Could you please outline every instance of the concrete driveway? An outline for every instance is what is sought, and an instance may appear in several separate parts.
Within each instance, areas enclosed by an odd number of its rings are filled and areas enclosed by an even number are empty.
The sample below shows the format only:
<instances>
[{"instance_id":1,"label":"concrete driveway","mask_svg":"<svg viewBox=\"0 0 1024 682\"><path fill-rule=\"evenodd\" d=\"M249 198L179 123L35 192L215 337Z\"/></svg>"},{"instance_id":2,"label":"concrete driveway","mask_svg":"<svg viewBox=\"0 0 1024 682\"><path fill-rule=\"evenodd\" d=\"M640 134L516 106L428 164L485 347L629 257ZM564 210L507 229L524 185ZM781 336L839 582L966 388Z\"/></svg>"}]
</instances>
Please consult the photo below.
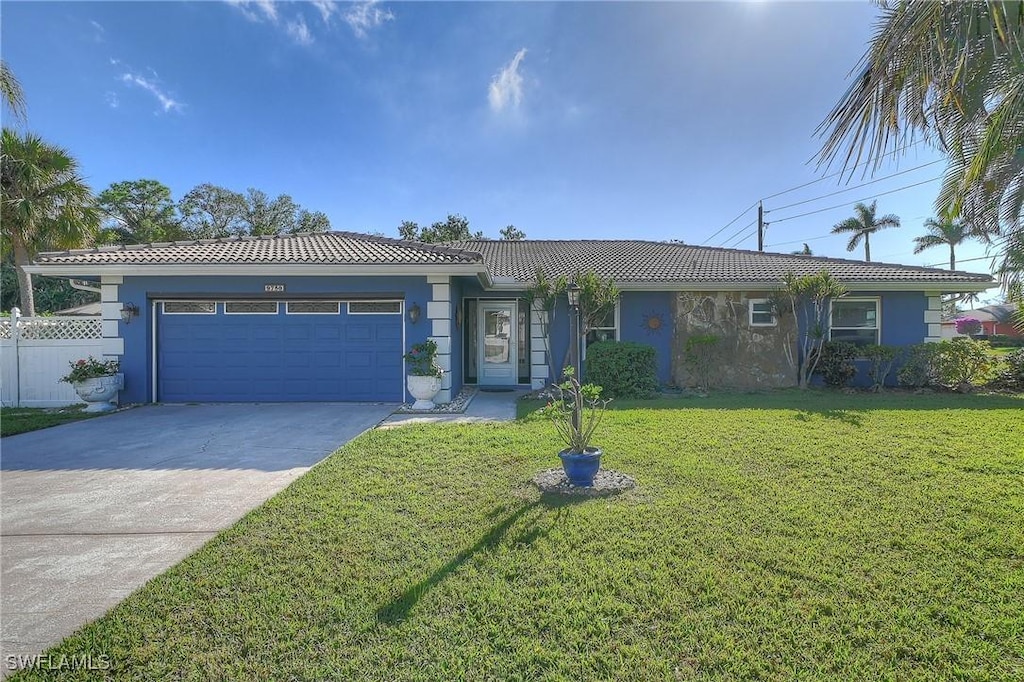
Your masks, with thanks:
<instances>
[{"instance_id":1,"label":"concrete driveway","mask_svg":"<svg viewBox=\"0 0 1024 682\"><path fill-rule=\"evenodd\" d=\"M6 438L0 444L0 540L2 656L0 666L6 672L9 655L37 654L101 615L140 586L179 561L279 491L341 445L387 417L396 406L377 404L305 404L220 404L147 406L89 420Z\"/></svg>"}]
</instances>

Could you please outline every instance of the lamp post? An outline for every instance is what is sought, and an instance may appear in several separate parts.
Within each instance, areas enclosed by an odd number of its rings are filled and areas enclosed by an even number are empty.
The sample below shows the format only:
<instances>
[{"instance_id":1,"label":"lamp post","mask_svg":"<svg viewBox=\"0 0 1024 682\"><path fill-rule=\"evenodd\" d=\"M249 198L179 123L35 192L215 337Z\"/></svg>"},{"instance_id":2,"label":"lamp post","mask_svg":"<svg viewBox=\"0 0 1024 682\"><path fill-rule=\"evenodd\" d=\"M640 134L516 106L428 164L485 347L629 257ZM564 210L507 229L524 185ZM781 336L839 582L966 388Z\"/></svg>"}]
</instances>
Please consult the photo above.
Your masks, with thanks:
<instances>
[{"instance_id":1,"label":"lamp post","mask_svg":"<svg viewBox=\"0 0 1024 682\"><path fill-rule=\"evenodd\" d=\"M569 285L567 289L567 293L570 310L570 361L575 373L577 380L581 379L580 368L579 310L580 296L581 289L574 280Z\"/></svg>"}]
</instances>

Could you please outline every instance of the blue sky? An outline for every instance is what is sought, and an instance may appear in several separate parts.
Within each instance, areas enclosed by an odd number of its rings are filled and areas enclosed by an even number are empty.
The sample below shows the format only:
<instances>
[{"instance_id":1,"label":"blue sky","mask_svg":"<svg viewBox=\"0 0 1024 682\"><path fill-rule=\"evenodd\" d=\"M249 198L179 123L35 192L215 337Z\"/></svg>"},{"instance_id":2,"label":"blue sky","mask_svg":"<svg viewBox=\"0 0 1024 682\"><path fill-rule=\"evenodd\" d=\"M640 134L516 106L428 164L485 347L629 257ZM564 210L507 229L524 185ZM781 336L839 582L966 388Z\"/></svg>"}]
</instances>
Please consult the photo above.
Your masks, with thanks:
<instances>
[{"instance_id":1,"label":"blue sky","mask_svg":"<svg viewBox=\"0 0 1024 682\"><path fill-rule=\"evenodd\" d=\"M711 240L712 235L755 201L829 174L810 162L820 145L814 131L848 85L847 77L866 47L876 9L871 2L745 3L355 3L267 2L3 3L1 55L23 83L29 107L28 128L73 152L96 192L113 182L146 177L165 182L177 197L202 182L290 194L305 207L326 212L337 229L395 234L402 219L426 224L459 212L490 236L512 223L534 238L640 238L756 248L751 210ZM878 235L872 242L873 260L919 264L943 263L949 258L942 248L914 256L911 241L931 214L942 166L936 153L922 145L870 176L843 184L835 177L768 199L768 250L789 251L808 241L817 255L863 257L862 249L848 255L843 238L826 236L858 200L878 198L880 212L900 215L904 227ZM982 246L966 246L957 253L961 261L985 255ZM824 198L818 197L898 172L903 174ZM987 271L988 260L963 263L964 269Z\"/></svg>"}]
</instances>

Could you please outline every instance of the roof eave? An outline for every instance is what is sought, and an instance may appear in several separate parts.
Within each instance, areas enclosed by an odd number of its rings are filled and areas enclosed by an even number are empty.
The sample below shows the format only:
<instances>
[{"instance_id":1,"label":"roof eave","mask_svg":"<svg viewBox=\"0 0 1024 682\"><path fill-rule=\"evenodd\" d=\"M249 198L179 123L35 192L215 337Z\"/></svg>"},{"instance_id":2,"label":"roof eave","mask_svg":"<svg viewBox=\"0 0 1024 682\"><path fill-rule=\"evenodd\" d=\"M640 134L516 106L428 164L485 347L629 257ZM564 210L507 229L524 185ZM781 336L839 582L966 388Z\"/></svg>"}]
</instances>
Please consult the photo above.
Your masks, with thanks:
<instances>
[{"instance_id":1,"label":"roof eave","mask_svg":"<svg viewBox=\"0 0 1024 682\"><path fill-rule=\"evenodd\" d=\"M274 276L337 276L358 275L362 276L475 275L487 272L484 263L434 264L328 264L324 263L266 264L251 263L237 264L164 264L160 263L140 264L110 263L37 263L25 266L26 273L48 276L69 277L113 275L118 276L239 276L245 275Z\"/></svg>"},{"instance_id":2,"label":"roof eave","mask_svg":"<svg viewBox=\"0 0 1024 682\"><path fill-rule=\"evenodd\" d=\"M841 281L848 291L924 291L937 294L952 293L981 292L999 285L996 281L984 282L963 280L939 282L931 281L914 281L904 282L882 281ZM766 291L778 288L782 282L747 281L663 282L640 281L638 282L616 281L617 288L622 291ZM489 288L493 290L522 290L530 286L530 282L520 281L510 282L496 280Z\"/></svg>"}]
</instances>

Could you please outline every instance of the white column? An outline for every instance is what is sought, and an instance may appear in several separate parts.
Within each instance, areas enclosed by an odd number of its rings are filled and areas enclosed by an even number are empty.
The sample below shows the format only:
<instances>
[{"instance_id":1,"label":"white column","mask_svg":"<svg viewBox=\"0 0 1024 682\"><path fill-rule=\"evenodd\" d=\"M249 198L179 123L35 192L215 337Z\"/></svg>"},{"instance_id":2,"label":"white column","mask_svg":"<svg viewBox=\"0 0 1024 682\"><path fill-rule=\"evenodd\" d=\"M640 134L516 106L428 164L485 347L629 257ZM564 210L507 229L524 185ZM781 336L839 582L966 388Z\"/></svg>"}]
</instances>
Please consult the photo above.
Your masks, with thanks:
<instances>
[{"instance_id":1,"label":"white column","mask_svg":"<svg viewBox=\"0 0 1024 682\"><path fill-rule=\"evenodd\" d=\"M926 292L927 306L924 315L924 320L927 330L924 342L929 343L935 343L941 341L941 317L942 313L941 294L933 292Z\"/></svg>"},{"instance_id":2,"label":"white column","mask_svg":"<svg viewBox=\"0 0 1024 682\"><path fill-rule=\"evenodd\" d=\"M532 307L530 328L531 332L531 385L533 389L544 388L549 381L549 370L547 357L550 340L544 337L543 332L546 327L550 338L550 317L547 312L542 309L540 301L535 300ZM548 324L544 324L546 320Z\"/></svg>"},{"instance_id":3,"label":"white column","mask_svg":"<svg viewBox=\"0 0 1024 682\"><path fill-rule=\"evenodd\" d=\"M451 351L452 317L451 285L449 276L427 276L427 282L432 286L431 300L427 302L427 319L431 327L431 339L436 343L438 348L437 361L441 368L445 370L442 382L442 389L434 400L441 405L452 401L452 383L451 378L452 360Z\"/></svg>"},{"instance_id":4,"label":"white column","mask_svg":"<svg viewBox=\"0 0 1024 682\"><path fill-rule=\"evenodd\" d=\"M102 345L104 359L119 359L124 353L124 341L120 336L121 312L123 305L119 300L119 287L123 282L123 277L117 276L103 275L101 279L102 334L103 338Z\"/></svg>"}]
</instances>

